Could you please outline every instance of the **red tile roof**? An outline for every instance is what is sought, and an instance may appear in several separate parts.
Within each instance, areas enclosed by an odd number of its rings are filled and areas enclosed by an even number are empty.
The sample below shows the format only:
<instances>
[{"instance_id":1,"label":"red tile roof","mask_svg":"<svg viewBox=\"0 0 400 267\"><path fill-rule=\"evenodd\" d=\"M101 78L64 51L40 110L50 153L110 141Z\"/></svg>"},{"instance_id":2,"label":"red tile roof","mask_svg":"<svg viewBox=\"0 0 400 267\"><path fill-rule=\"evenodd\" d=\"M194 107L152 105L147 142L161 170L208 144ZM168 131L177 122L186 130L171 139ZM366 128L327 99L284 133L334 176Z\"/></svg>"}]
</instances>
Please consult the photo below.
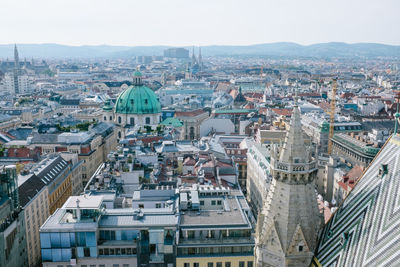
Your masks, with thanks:
<instances>
[{"instance_id":1,"label":"red tile roof","mask_svg":"<svg viewBox=\"0 0 400 267\"><path fill-rule=\"evenodd\" d=\"M350 191L354 186L357 181L361 176L364 170L364 168L360 166L356 165L356 166L352 168L349 172L344 175L341 181L338 182L338 185L342 188L347 191Z\"/></svg>"},{"instance_id":2,"label":"red tile roof","mask_svg":"<svg viewBox=\"0 0 400 267\"><path fill-rule=\"evenodd\" d=\"M291 116L292 112L292 110L290 109L285 109L273 108L271 109L275 114L284 116L288 117Z\"/></svg>"},{"instance_id":3,"label":"red tile roof","mask_svg":"<svg viewBox=\"0 0 400 267\"><path fill-rule=\"evenodd\" d=\"M197 109L199 110L188 111L184 111L178 112L175 113L175 117L194 117L204 113L207 113L201 109Z\"/></svg>"}]
</instances>

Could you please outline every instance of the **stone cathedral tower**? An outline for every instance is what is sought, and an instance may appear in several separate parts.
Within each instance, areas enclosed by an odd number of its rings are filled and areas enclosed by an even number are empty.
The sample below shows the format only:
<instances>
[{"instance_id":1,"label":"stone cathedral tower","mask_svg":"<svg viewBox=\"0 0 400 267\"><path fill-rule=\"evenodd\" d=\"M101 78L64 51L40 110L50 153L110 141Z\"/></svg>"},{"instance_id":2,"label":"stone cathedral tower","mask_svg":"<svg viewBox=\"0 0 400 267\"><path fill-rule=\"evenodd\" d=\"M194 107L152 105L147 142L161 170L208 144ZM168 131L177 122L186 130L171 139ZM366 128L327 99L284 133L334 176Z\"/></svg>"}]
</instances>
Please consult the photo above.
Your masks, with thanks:
<instances>
[{"instance_id":1,"label":"stone cathedral tower","mask_svg":"<svg viewBox=\"0 0 400 267\"><path fill-rule=\"evenodd\" d=\"M283 146L280 150L274 145L271 150L271 167L272 181L264 207L258 218L256 238L255 259L257 267L282 267L291 266L296 267L309 266L317 243L318 234L323 222L323 218L319 211L314 185L314 181L317 171L316 161L311 157L311 149L304 144L300 113L297 103L297 95L289 128L287 132Z\"/></svg>"},{"instance_id":2,"label":"stone cathedral tower","mask_svg":"<svg viewBox=\"0 0 400 267\"><path fill-rule=\"evenodd\" d=\"M20 88L19 84L19 80L18 78L20 74L20 67L19 60L19 56L16 44L15 43L14 50L14 67L13 76L14 88L14 92L15 94L19 94L20 90L18 89Z\"/></svg>"}]
</instances>

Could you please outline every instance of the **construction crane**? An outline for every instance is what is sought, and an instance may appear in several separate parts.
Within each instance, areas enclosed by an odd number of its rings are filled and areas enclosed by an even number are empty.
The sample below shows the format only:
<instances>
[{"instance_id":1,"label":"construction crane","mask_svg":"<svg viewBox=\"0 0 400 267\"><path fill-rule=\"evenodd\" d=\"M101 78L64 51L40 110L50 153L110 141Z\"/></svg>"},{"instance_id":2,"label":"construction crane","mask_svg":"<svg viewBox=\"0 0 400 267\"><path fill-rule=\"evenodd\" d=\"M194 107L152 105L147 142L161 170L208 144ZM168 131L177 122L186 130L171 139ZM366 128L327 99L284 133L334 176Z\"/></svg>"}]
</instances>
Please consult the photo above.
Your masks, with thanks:
<instances>
[{"instance_id":1,"label":"construction crane","mask_svg":"<svg viewBox=\"0 0 400 267\"><path fill-rule=\"evenodd\" d=\"M332 85L331 97L330 108L330 126L329 131L328 150L328 151L329 156L332 152L332 140L334 133L334 126L335 116L336 100L337 82L337 78L333 78Z\"/></svg>"}]
</instances>

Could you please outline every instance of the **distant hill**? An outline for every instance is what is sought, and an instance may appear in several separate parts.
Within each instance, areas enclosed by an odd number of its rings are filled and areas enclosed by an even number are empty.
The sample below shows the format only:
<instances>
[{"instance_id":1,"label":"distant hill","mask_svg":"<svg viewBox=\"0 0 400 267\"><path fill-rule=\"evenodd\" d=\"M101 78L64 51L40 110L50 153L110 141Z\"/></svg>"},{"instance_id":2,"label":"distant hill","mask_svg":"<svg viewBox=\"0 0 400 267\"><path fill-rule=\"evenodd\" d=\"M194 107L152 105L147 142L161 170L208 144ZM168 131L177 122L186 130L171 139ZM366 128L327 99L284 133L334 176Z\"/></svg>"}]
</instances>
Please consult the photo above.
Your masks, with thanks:
<instances>
[{"instance_id":1,"label":"distant hill","mask_svg":"<svg viewBox=\"0 0 400 267\"><path fill-rule=\"evenodd\" d=\"M283 57L400 57L400 46L380 44L376 43L359 43L351 44L335 42L314 44L306 46L288 42L282 42L280 43L274 43L239 46L220 45L202 46L202 54L205 56L260 56ZM21 60L25 58L30 59L31 57L38 58L123 58L144 55L163 55L163 51L170 46L111 46L107 45L91 46L71 46L56 44L19 44L18 48ZM0 45L0 58L13 58L13 44ZM186 47L188 50L192 47Z\"/></svg>"}]
</instances>

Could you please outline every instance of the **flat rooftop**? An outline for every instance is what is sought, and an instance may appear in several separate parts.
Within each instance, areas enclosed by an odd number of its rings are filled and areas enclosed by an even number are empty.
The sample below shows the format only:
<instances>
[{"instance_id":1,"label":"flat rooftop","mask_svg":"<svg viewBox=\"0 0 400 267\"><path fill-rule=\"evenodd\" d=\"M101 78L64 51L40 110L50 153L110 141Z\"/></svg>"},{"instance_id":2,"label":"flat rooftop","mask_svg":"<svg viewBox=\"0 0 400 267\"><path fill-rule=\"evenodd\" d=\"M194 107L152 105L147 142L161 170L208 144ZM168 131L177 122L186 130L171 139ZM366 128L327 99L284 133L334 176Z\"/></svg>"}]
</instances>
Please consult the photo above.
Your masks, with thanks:
<instances>
[{"instance_id":1,"label":"flat rooftop","mask_svg":"<svg viewBox=\"0 0 400 267\"><path fill-rule=\"evenodd\" d=\"M82 196L71 196L65 203L63 207L63 209L77 209L78 207L78 202L79 204L79 208L84 209L100 209L101 205L103 201L103 197L102 195L96 196L80 195Z\"/></svg>"},{"instance_id":2,"label":"flat rooftop","mask_svg":"<svg viewBox=\"0 0 400 267\"><path fill-rule=\"evenodd\" d=\"M144 213L143 217L139 219L135 219L133 215L103 215L99 222L99 227L139 227L160 226L177 226L178 222L179 216L172 214L162 214L158 213L149 214L145 212Z\"/></svg>"},{"instance_id":3,"label":"flat rooftop","mask_svg":"<svg viewBox=\"0 0 400 267\"><path fill-rule=\"evenodd\" d=\"M181 212L181 221L180 226L187 229L192 228L252 228L247 218L241 210L240 204L236 198L232 197L227 199L228 209L224 210L211 210L189 211L185 211L183 215Z\"/></svg>"},{"instance_id":4,"label":"flat rooftop","mask_svg":"<svg viewBox=\"0 0 400 267\"><path fill-rule=\"evenodd\" d=\"M92 220L87 220L80 222L75 222L70 214L66 213L65 209L57 209L45 222L40 229L41 232L70 232L71 230L78 231L96 231L98 223ZM66 221L66 219L72 219L71 223Z\"/></svg>"}]
</instances>

